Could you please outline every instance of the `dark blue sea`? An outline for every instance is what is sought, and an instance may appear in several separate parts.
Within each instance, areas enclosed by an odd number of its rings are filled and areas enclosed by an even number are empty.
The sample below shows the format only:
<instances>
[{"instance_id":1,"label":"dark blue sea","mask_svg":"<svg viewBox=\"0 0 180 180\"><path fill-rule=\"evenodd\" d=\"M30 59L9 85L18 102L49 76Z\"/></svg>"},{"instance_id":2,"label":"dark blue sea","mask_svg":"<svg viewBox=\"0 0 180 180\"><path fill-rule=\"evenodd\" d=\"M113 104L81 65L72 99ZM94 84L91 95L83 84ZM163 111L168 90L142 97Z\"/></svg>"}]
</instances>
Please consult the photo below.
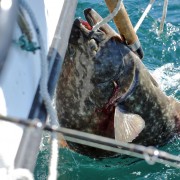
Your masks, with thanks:
<instances>
[{"instance_id":1,"label":"dark blue sea","mask_svg":"<svg viewBox=\"0 0 180 180\"><path fill-rule=\"evenodd\" d=\"M167 95L172 96L179 100L180 100L180 0L175 0L169 1L167 17L166 20L163 33L158 37L158 31L162 14L164 0L156 0L150 12L137 32L139 38L145 54L143 62L158 82L163 90ZM65 180L133 180L144 180L142 179L151 180L176 180L180 179L180 169L174 168L167 165L158 164L150 165L144 160L130 157L122 159L123 158L111 158L103 160L97 160L86 157L71 151L69 149L61 148L59 152L58 179ZM50 156L49 151L49 144L48 140L49 135L45 133L40 149L34 174L36 180L43 180L47 179L48 173L48 165ZM127 10L133 25L135 26L150 0L124 0L124 4ZM83 17L83 10L89 7L94 8L102 17L106 17L108 14L108 10L105 4L104 0L79 0L76 13L76 17ZM176 137L160 149L178 156L180 153L180 138ZM116 31L116 28L112 21L109 23Z\"/></svg>"}]
</instances>

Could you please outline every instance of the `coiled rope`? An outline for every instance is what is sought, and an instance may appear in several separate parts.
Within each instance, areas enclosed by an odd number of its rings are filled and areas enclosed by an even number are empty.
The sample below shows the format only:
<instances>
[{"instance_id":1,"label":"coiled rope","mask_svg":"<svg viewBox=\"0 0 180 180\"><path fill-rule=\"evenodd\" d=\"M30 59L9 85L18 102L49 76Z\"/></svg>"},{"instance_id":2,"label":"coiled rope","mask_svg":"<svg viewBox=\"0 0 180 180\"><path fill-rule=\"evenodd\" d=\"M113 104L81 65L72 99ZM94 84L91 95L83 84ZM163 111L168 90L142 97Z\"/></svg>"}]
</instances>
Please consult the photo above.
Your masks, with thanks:
<instances>
[{"instance_id":1,"label":"coiled rope","mask_svg":"<svg viewBox=\"0 0 180 180\"><path fill-rule=\"evenodd\" d=\"M21 6L25 9L31 20L33 25L36 32L37 37L41 50L40 49L41 63L41 69L40 88L40 93L43 99L47 112L50 117L50 122L51 126L58 126L58 124L57 120L58 120L56 112L52 105L51 99L49 94L48 92L48 88L47 84L48 80L48 69L47 58L45 53L45 49L43 41L39 27L33 12L28 4L23 0L19 0ZM51 135L51 154L49 170L49 175L48 179L51 180L57 179L57 175L58 155L58 149L57 136L56 132L53 132Z\"/></svg>"}]
</instances>

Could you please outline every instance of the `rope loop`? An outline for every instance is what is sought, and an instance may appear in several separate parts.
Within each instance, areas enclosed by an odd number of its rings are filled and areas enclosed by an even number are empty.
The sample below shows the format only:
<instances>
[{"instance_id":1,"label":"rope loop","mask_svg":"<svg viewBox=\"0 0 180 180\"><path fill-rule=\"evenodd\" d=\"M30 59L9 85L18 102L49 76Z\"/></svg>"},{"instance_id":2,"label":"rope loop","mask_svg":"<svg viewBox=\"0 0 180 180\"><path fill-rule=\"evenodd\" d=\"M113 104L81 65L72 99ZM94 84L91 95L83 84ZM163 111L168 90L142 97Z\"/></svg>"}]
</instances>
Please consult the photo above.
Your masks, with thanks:
<instances>
[{"instance_id":1,"label":"rope loop","mask_svg":"<svg viewBox=\"0 0 180 180\"><path fill-rule=\"evenodd\" d=\"M92 31L95 31L105 24L112 20L117 14L118 12L121 8L121 3L124 1L122 0L118 0L116 7L113 11L113 12L108 15L107 17L103 18L103 20L99 22L94 26L93 25Z\"/></svg>"}]
</instances>

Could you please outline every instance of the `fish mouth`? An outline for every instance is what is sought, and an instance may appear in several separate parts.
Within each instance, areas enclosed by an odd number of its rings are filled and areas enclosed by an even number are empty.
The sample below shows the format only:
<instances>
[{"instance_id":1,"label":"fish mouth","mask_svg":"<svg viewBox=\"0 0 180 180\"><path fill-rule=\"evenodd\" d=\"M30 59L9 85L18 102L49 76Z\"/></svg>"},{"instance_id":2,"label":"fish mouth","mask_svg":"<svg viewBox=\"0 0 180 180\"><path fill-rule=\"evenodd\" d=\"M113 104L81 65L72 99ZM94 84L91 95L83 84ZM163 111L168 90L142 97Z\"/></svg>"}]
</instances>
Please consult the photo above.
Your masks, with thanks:
<instances>
[{"instance_id":1,"label":"fish mouth","mask_svg":"<svg viewBox=\"0 0 180 180\"><path fill-rule=\"evenodd\" d=\"M90 39L94 39L97 45L106 38L106 34L104 30L103 32L103 28L94 32L92 27L102 20L102 17L94 10L90 8L87 9L85 9L84 12L85 20L84 20L81 18L76 18L73 25L70 37L70 43L76 45L80 44L84 44L86 42L92 40Z\"/></svg>"},{"instance_id":2,"label":"fish mouth","mask_svg":"<svg viewBox=\"0 0 180 180\"><path fill-rule=\"evenodd\" d=\"M71 54L71 59L76 57L75 56L79 54L73 52L78 52L83 53L93 61L96 70L96 75L94 73L94 76L99 76L96 78L96 83L106 83L115 78L119 73L119 61L116 57L116 63L110 61L111 58L109 58L106 63L106 58L101 58L97 57L100 56L102 52L106 53L106 48L103 49L102 47L104 47L106 43L111 42L110 39L113 38L114 44L115 45L117 40L118 42L119 40L117 33L107 24L104 24L99 28L97 30L93 31L93 27L103 19L94 9L89 8L84 10L84 12L85 20L79 18L75 19L71 33L70 37L69 52ZM115 69L109 68L107 64L111 64L111 67L115 67ZM102 70L106 68L110 70ZM109 75L107 75L106 71L108 71ZM109 46L108 48L113 48ZM99 68L101 66L104 68Z\"/></svg>"},{"instance_id":3,"label":"fish mouth","mask_svg":"<svg viewBox=\"0 0 180 180\"><path fill-rule=\"evenodd\" d=\"M84 20L80 18L75 19L74 25L79 28L82 28L82 26L88 30L91 31L94 25L101 21L102 19L93 9L89 8L88 8L84 10L84 15L86 20Z\"/></svg>"},{"instance_id":4,"label":"fish mouth","mask_svg":"<svg viewBox=\"0 0 180 180\"><path fill-rule=\"evenodd\" d=\"M84 10L84 12L85 20L81 19L82 18L75 19L74 24L75 27L82 31L85 36L91 39L93 34L93 38L98 42L100 42L106 38L108 39L112 37L116 37L121 41L120 35L116 33L108 24L104 24L95 32L93 31L93 27L98 23L104 19L92 8L88 8ZM76 31L77 33L77 30Z\"/></svg>"},{"instance_id":5,"label":"fish mouth","mask_svg":"<svg viewBox=\"0 0 180 180\"><path fill-rule=\"evenodd\" d=\"M97 12L90 8L88 8L84 10L84 15L89 25L92 27L102 20L102 18Z\"/></svg>"},{"instance_id":6,"label":"fish mouth","mask_svg":"<svg viewBox=\"0 0 180 180\"><path fill-rule=\"evenodd\" d=\"M79 28L84 31L86 32L86 34L91 32L93 28L94 24L95 25L102 20L101 15L100 17L98 13L97 15L97 12L90 8L88 8L84 10L84 12L85 20L84 20L81 18L79 18L75 19L74 24L75 27Z\"/></svg>"},{"instance_id":7,"label":"fish mouth","mask_svg":"<svg viewBox=\"0 0 180 180\"><path fill-rule=\"evenodd\" d=\"M88 18L85 20L84 20L81 18L76 18L74 21L72 28L70 37L69 41L71 44L78 45L80 42L83 43L90 38L89 34L91 33L93 24L92 22L94 22L89 18Z\"/></svg>"}]
</instances>

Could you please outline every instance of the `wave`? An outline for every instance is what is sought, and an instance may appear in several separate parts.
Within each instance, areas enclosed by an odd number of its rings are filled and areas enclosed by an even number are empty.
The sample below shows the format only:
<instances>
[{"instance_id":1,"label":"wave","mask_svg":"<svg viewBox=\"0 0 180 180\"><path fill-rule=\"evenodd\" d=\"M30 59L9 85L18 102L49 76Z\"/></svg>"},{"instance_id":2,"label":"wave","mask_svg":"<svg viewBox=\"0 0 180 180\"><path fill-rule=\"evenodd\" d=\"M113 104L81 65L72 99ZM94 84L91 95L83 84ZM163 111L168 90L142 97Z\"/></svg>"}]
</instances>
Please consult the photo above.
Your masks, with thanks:
<instances>
[{"instance_id":1,"label":"wave","mask_svg":"<svg viewBox=\"0 0 180 180\"><path fill-rule=\"evenodd\" d=\"M178 99L180 99L179 95L180 93L180 66L178 67L173 63L168 63L160 67L153 71L151 71L151 73L158 83L161 88L165 93Z\"/></svg>"}]
</instances>

